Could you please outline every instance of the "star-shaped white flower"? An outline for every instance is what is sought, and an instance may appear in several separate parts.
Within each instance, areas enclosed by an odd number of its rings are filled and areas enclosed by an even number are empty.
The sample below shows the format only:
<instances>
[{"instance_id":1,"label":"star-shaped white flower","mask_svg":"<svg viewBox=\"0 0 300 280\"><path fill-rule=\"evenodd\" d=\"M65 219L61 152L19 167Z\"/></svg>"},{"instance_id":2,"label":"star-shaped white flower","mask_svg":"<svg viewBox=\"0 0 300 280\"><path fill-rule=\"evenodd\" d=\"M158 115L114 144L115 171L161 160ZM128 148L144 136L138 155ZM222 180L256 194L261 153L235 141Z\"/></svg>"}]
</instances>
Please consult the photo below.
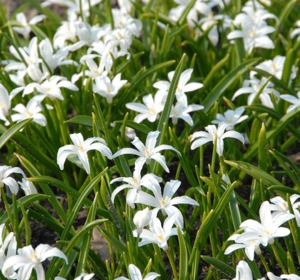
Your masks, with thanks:
<instances>
[{"instance_id":1,"label":"star-shaped white flower","mask_svg":"<svg viewBox=\"0 0 300 280\"><path fill-rule=\"evenodd\" d=\"M112 202L114 202L115 197L118 193L124 189L128 188L129 190L127 193L126 198L126 202L130 207L135 208L135 202L136 196L139 191L141 191L141 187L143 186L149 189L150 188L153 181L157 182L157 184L163 180L159 177L151 173L149 173L141 177L141 171L144 163L142 159L140 157L135 163L135 169L133 173L133 177L121 177L114 179L109 183L111 184L122 181L126 183L128 183L120 186L115 189L112 194L111 197Z\"/></svg>"},{"instance_id":2,"label":"star-shaped white flower","mask_svg":"<svg viewBox=\"0 0 300 280\"><path fill-rule=\"evenodd\" d=\"M140 159L141 157L140 164L143 165L144 163L149 164L150 164L151 159L152 159L158 162L166 171L166 172L170 172L166 164L166 162L165 157L160 154L159 152L163 150L172 150L176 152L180 155L179 151L176 150L176 149L169 145L160 145L156 147L155 147L157 139L158 136L160 132L158 131L153 131L155 132L150 132L147 136L146 142L146 146L140 141L138 137L134 137L136 138L131 142L137 149L138 150L131 148L124 148L120 150L113 155L113 159L121 155L130 154L137 155Z\"/></svg>"},{"instance_id":3,"label":"star-shaped white flower","mask_svg":"<svg viewBox=\"0 0 300 280\"><path fill-rule=\"evenodd\" d=\"M177 228L172 228L177 218L177 213L175 213L165 219L163 227L161 225L161 221L157 218L153 218L150 222L149 227L150 225L150 230L146 229L143 229L141 233L138 235L137 229L133 231L133 236L142 238L142 242L141 240L138 245L139 247L150 243L154 243L164 250L168 250L168 246L167 242L170 236L177 235Z\"/></svg>"},{"instance_id":4,"label":"star-shaped white flower","mask_svg":"<svg viewBox=\"0 0 300 280\"><path fill-rule=\"evenodd\" d=\"M177 101L181 102L186 108L188 106L187 97L185 93L194 91L199 89L203 87L203 84L195 82L189 83L187 82L190 80L193 70L194 69L190 68L182 72L179 79L176 90L175 94L176 94ZM172 71L168 73L168 77L169 81L160 81L153 84L153 87L159 89L160 94L167 94L168 91L172 81L175 71Z\"/></svg>"},{"instance_id":5,"label":"star-shaped white flower","mask_svg":"<svg viewBox=\"0 0 300 280\"><path fill-rule=\"evenodd\" d=\"M217 145L216 150L219 156L223 156L224 145L224 141L222 141L226 138L235 138L244 143L244 137L238 132L232 130L230 131L225 132L225 131L228 126L229 125L225 123L221 123L218 125L218 129L215 125L209 125L205 128L207 132L202 131L193 133L192 137L191 142L194 141L191 146L192 151L193 150L209 142L212 142Z\"/></svg>"},{"instance_id":6,"label":"star-shaped white flower","mask_svg":"<svg viewBox=\"0 0 300 280\"><path fill-rule=\"evenodd\" d=\"M118 93L122 86L123 87L127 82L127 80L121 80L121 73L120 73L115 76L113 80L111 81L109 77L105 76L106 77L98 77L94 79L93 87L93 91L98 94L106 98L107 102L111 104L113 99Z\"/></svg>"},{"instance_id":7,"label":"star-shaped white flower","mask_svg":"<svg viewBox=\"0 0 300 280\"><path fill-rule=\"evenodd\" d=\"M64 259L68 264L68 260L66 256L63 252L56 248L54 248L46 244L41 244L36 247L35 251L31 245L18 249L18 255L12 256L6 259L3 265L2 270L3 275L7 277L11 276L6 274L12 268L13 272L18 270L18 279L29 280L31 276L32 269L35 269L37 277L37 279L41 280L45 280L45 274L44 269L41 263L47 259L51 259L53 257L58 257Z\"/></svg>"},{"instance_id":8,"label":"star-shaped white flower","mask_svg":"<svg viewBox=\"0 0 300 280\"><path fill-rule=\"evenodd\" d=\"M3 165L4 166L0 166L0 188L3 188L5 184L7 186L8 186L11 192L12 193L17 194L19 189L18 186L18 184L14 178L10 177L13 173L16 173L21 174L25 179L25 175L21 168L17 167L14 167Z\"/></svg>"},{"instance_id":9,"label":"star-shaped white flower","mask_svg":"<svg viewBox=\"0 0 300 280\"><path fill-rule=\"evenodd\" d=\"M91 150L97 150L106 157L110 159L112 158L112 154L110 150L107 146L105 140L100 137L92 137L84 140L81 133L75 133L70 135L70 137L74 145L67 145L62 147L58 150L57 159L57 163L62 171L64 168L64 164L66 159L69 155L73 154L77 155L87 173L90 174L90 168L88 159L87 152Z\"/></svg>"},{"instance_id":10,"label":"star-shaped white flower","mask_svg":"<svg viewBox=\"0 0 300 280\"><path fill-rule=\"evenodd\" d=\"M152 94L147 95L143 97L143 100L144 104L133 102L127 103L126 106L128 109L136 111L140 113L140 114L135 117L134 120L135 122L139 123L146 119L148 119L148 121L153 122L157 120L164 107L164 103L161 94L158 94L159 92L153 98Z\"/></svg>"},{"instance_id":11,"label":"star-shaped white flower","mask_svg":"<svg viewBox=\"0 0 300 280\"><path fill-rule=\"evenodd\" d=\"M230 130L234 129L234 126L239 123L243 121L249 117L247 116L242 116L243 113L245 109L243 107L239 107L234 110L227 110L223 115L219 113L217 113L217 117L216 120L213 120L212 123L217 124L224 123L228 124L228 127L226 129L226 130Z\"/></svg>"},{"instance_id":12,"label":"star-shaped white flower","mask_svg":"<svg viewBox=\"0 0 300 280\"><path fill-rule=\"evenodd\" d=\"M173 196L180 186L181 182L177 180L172 180L169 182L167 182L164 188L163 195L162 193L160 185L156 182L153 181L149 188L153 192L154 196L142 191L138 193L135 202L154 207L153 211L154 215L161 209L165 215L166 213L169 217L175 213L177 216L175 223L178 226L182 229L184 224L183 216L179 209L173 206L179 204L188 204L196 206L199 206L198 202L191 198L187 196L181 196L173 198Z\"/></svg>"}]
</instances>

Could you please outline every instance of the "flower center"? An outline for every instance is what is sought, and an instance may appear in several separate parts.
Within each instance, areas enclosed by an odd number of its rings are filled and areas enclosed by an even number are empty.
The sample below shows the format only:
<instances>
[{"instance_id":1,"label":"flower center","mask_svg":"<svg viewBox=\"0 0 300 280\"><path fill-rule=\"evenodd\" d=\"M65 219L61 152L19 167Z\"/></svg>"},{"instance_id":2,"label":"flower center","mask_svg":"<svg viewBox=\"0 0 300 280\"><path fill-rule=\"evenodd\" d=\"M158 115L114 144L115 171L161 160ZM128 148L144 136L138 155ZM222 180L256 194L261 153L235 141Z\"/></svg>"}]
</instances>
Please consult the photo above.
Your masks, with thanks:
<instances>
[{"instance_id":1,"label":"flower center","mask_svg":"<svg viewBox=\"0 0 300 280\"><path fill-rule=\"evenodd\" d=\"M164 240L162 235L158 235L157 238L162 242Z\"/></svg>"},{"instance_id":2,"label":"flower center","mask_svg":"<svg viewBox=\"0 0 300 280\"><path fill-rule=\"evenodd\" d=\"M162 209L163 208L166 206L166 200L162 198L160 201Z\"/></svg>"},{"instance_id":3,"label":"flower center","mask_svg":"<svg viewBox=\"0 0 300 280\"><path fill-rule=\"evenodd\" d=\"M79 144L78 148L79 152L83 152L84 150L84 149L81 144L80 146Z\"/></svg>"},{"instance_id":4,"label":"flower center","mask_svg":"<svg viewBox=\"0 0 300 280\"><path fill-rule=\"evenodd\" d=\"M249 35L250 38L254 38L256 34L255 30L252 30Z\"/></svg>"},{"instance_id":5,"label":"flower center","mask_svg":"<svg viewBox=\"0 0 300 280\"><path fill-rule=\"evenodd\" d=\"M36 263L40 263L40 262L35 252L33 252L31 256L31 258L32 262Z\"/></svg>"},{"instance_id":6,"label":"flower center","mask_svg":"<svg viewBox=\"0 0 300 280\"><path fill-rule=\"evenodd\" d=\"M27 109L26 108L25 113L27 117L31 117L31 114L29 110Z\"/></svg>"},{"instance_id":7,"label":"flower center","mask_svg":"<svg viewBox=\"0 0 300 280\"><path fill-rule=\"evenodd\" d=\"M150 152L149 149L145 149L145 156L148 157L150 156Z\"/></svg>"},{"instance_id":8,"label":"flower center","mask_svg":"<svg viewBox=\"0 0 300 280\"><path fill-rule=\"evenodd\" d=\"M155 113L155 111L153 107L149 108L149 110L150 114L154 115Z\"/></svg>"}]
</instances>

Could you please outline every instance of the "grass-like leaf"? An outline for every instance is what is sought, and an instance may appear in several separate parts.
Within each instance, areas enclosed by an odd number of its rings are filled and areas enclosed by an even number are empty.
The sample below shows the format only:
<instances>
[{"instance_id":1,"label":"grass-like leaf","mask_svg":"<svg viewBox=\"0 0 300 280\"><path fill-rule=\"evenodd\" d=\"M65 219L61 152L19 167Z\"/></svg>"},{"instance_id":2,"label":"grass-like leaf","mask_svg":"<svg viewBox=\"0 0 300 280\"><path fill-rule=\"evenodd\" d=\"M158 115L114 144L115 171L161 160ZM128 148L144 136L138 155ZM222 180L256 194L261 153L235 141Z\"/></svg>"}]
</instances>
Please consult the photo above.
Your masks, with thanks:
<instances>
[{"instance_id":1,"label":"grass-like leaf","mask_svg":"<svg viewBox=\"0 0 300 280\"><path fill-rule=\"evenodd\" d=\"M32 118L28 119L27 119L15 124L11 127L9 129L5 130L5 129L2 125L2 130L0 127L0 131L2 134L0 138L0 149L4 146L7 141L11 138L18 132L23 128L25 128L32 120Z\"/></svg>"},{"instance_id":2,"label":"grass-like leaf","mask_svg":"<svg viewBox=\"0 0 300 280\"><path fill-rule=\"evenodd\" d=\"M254 58L246 61L242 63L234 69L227 74L209 93L205 99L202 104L204 107L203 112L207 113L214 103L215 102L221 97L224 92L231 84L239 73L244 73L248 69L247 67L256 63L261 59L258 58Z\"/></svg>"}]
</instances>

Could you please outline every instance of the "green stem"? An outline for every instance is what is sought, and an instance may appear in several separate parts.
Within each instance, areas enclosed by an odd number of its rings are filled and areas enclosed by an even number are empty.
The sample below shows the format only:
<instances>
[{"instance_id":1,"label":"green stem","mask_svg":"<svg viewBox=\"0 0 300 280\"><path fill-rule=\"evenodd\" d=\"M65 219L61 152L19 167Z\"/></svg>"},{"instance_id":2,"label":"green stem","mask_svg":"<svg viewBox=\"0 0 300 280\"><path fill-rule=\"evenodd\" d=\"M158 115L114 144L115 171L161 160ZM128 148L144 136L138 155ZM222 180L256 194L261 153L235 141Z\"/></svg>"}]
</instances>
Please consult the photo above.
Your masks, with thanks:
<instances>
[{"instance_id":1,"label":"green stem","mask_svg":"<svg viewBox=\"0 0 300 280\"><path fill-rule=\"evenodd\" d=\"M264 267L267 272L271 270L270 269L263 255L264 254L259 254L259 256L262 262Z\"/></svg>"},{"instance_id":2,"label":"green stem","mask_svg":"<svg viewBox=\"0 0 300 280\"><path fill-rule=\"evenodd\" d=\"M13 217L10 210L9 204L8 204L4 190L3 186L1 189L1 195L6 211L9 217L10 223L11 221L12 231L15 232L16 232L16 229L15 229Z\"/></svg>"},{"instance_id":3,"label":"green stem","mask_svg":"<svg viewBox=\"0 0 300 280\"><path fill-rule=\"evenodd\" d=\"M216 157L217 141L217 137L214 139L213 152L211 164L211 172L214 173L215 165ZM211 173L211 179L213 175Z\"/></svg>"},{"instance_id":4,"label":"green stem","mask_svg":"<svg viewBox=\"0 0 300 280\"><path fill-rule=\"evenodd\" d=\"M275 244L271 244L272 249L277 260L279 264L279 265L284 273L284 274L288 274L288 273L282 262L282 261L279 255L276 247Z\"/></svg>"},{"instance_id":5,"label":"green stem","mask_svg":"<svg viewBox=\"0 0 300 280\"><path fill-rule=\"evenodd\" d=\"M175 263L174 261L174 257L173 259L170 252L170 250L167 250L165 251L168 257L172 268L173 274L175 278L175 280L178 280L178 276Z\"/></svg>"}]
</instances>

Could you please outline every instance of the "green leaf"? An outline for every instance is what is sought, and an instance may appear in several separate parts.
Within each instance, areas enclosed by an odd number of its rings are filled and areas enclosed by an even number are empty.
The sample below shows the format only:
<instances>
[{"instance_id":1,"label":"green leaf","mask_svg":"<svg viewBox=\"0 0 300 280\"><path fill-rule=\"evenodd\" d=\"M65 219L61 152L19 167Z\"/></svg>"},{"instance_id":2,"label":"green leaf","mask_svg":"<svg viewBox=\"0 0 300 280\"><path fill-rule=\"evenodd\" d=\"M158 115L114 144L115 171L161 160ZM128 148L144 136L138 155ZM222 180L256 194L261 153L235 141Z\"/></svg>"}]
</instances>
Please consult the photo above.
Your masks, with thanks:
<instances>
[{"instance_id":1,"label":"green leaf","mask_svg":"<svg viewBox=\"0 0 300 280\"><path fill-rule=\"evenodd\" d=\"M185 55L184 53L181 60L178 64L175 70L175 72L171 82L164 108L160 116L158 125L156 130L162 132L163 130L163 126L168 123L171 110L175 96L177 85L184 66ZM158 136L157 143L160 143L160 139L162 138L161 132L160 135Z\"/></svg>"},{"instance_id":2,"label":"green leaf","mask_svg":"<svg viewBox=\"0 0 300 280\"><path fill-rule=\"evenodd\" d=\"M27 126L32 120L32 118L28 119L27 119L15 124L7 130L3 129L0 132L2 132L2 134L0 138L0 149L4 146L7 141L11 138L18 132L23 128Z\"/></svg>"},{"instance_id":3,"label":"green leaf","mask_svg":"<svg viewBox=\"0 0 300 280\"><path fill-rule=\"evenodd\" d=\"M62 206L58 201L57 198L51 189L47 184L41 183L40 182L40 186L42 190L45 194L49 196L49 201L59 216L63 223L66 223L68 218ZM21 163L31 176L40 176L40 174L37 170L34 165L21 155L15 154Z\"/></svg>"},{"instance_id":4,"label":"green leaf","mask_svg":"<svg viewBox=\"0 0 300 280\"><path fill-rule=\"evenodd\" d=\"M147 135L150 131L151 133L151 129L147 126L143 124L132 122L134 121L127 120L126 122L126 126L128 126L136 130L137 131L139 131ZM117 121L116 123L118 123Z\"/></svg>"},{"instance_id":5,"label":"green leaf","mask_svg":"<svg viewBox=\"0 0 300 280\"><path fill-rule=\"evenodd\" d=\"M268 153L266 137L266 131L264 123L262 123L261 129L259 134L258 143L258 166L261 170L266 171L267 171L267 163Z\"/></svg>"},{"instance_id":6,"label":"green leaf","mask_svg":"<svg viewBox=\"0 0 300 280\"><path fill-rule=\"evenodd\" d=\"M242 63L225 76L209 93L205 99L202 104L204 107L203 111L206 113L207 112L208 112L211 107L222 95L225 91L231 84L239 73L243 73L249 69L247 67L256 63L261 59L259 58L254 58L246 61ZM203 88L202 91L204 90Z\"/></svg>"},{"instance_id":7,"label":"green leaf","mask_svg":"<svg viewBox=\"0 0 300 280\"><path fill-rule=\"evenodd\" d=\"M38 26L30 24L30 27L33 32L39 39L41 41L48 37Z\"/></svg>"},{"instance_id":8,"label":"green leaf","mask_svg":"<svg viewBox=\"0 0 300 280\"><path fill-rule=\"evenodd\" d=\"M88 254L90 246L91 237L91 233L92 229L91 229L85 233L82 238L80 244L80 250L77 267L76 270L76 275L80 275L84 270L87 264ZM84 226L86 226L90 223L95 220L97 207L98 192L97 192L94 199L93 203L90 209L89 210L87 218Z\"/></svg>"},{"instance_id":9,"label":"green leaf","mask_svg":"<svg viewBox=\"0 0 300 280\"><path fill-rule=\"evenodd\" d=\"M282 79L281 77L282 82L288 85L290 80L291 74L292 69L295 58L294 53L295 55L294 49L290 49L287 53L286 58L284 65L282 75Z\"/></svg>"},{"instance_id":10,"label":"green leaf","mask_svg":"<svg viewBox=\"0 0 300 280\"><path fill-rule=\"evenodd\" d=\"M282 89L292 95L295 95L295 92L286 85L288 84L283 83L283 82L273 75L272 75L268 72L258 68L250 67L249 66L249 70L252 70L256 72L262 76L266 78L272 77L271 78L271 82L275 84L278 87Z\"/></svg>"},{"instance_id":11,"label":"green leaf","mask_svg":"<svg viewBox=\"0 0 300 280\"><path fill-rule=\"evenodd\" d=\"M79 211L82 206L84 201L97 183L100 181L102 176L106 173L108 168L106 168L95 177L91 180L91 181L86 187L80 195L80 196L76 202L72 210L71 216L68 217L68 220L66 224L65 229L62 235L61 236L61 240L64 240L67 236L72 225Z\"/></svg>"},{"instance_id":12,"label":"green leaf","mask_svg":"<svg viewBox=\"0 0 300 280\"><path fill-rule=\"evenodd\" d=\"M68 120L64 121L64 123L70 123L83 125L92 127L93 123L92 117L83 115L79 115L77 116L76 116Z\"/></svg>"},{"instance_id":13,"label":"green leaf","mask_svg":"<svg viewBox=\"0 0 300 280\"><path fill-rule=\"evenodd\" d=\"M80 192L61 181L55 178L49 176L45 176L41 175L43 176L36 176L28 178L28 180L33 182L34 183L46 183L46 184L54 186L73 197L76 201L80 196ZM106 218L111 219L111 215L110 212L105 209L99 209L101 208L97 209L97 214ZM83 201L84 205L91 206L92 202L89 198L85 198Z\"/></svg>"},{"instance_id":14,"label":"green leaf","mask_svg":"<svg viewBox=\"0 0 300 280\"><path fill-rule=\"evenodd\" d=\"M266 137L267 141L268 141L273 138L284 130L292 121L295 118L300 114L300 107L297 107L285 115L279 120L278 121L274 127L269 130L266 134ZM247 152L247 153L244 154L243 159L246 161L250 160L255 154L257 152L258 146L258 142L257 142L253 144Z\"/></svg>"},{"instance_id":15,"label":"green leaf","mask_svg":"<svg viewBox=\"0 0 300 280\"><path fill-rule=\"evenodd\" d=\"M65 254L69 257L72 252L71 251L75 246L78 242L85 234L98 225L107 221L106 219L100 219L91 222L83 227L74 235L70 241L64 241L62 240L58 241L59 246L62 247L62 245L67 244L67 246L65 250L64 251ZM46 274L46 279L53 279L57 275L56 271L61 265L63 261L63 260L59 259L61 260L56 260L56 262L52 262L49 267ZM73 262L69 262L69 265L65 264L62 270L66 271L65 267L68 266L73 265L74 261ZM62 276L66 277L66 274Z\"/></svg>"},{"instance_id":16,"label":"green leaf","mask_svg":"<svg viewBox=\"0 0 300 280\"><path fill-rule=\"evenodd\" d=\"M198 187L199 185L197 179L196 179L191 167L190 168L190 164L189 160L185 154L180 143L178 139L174 134L171 128L169 128L169 130L170 136L174 144L174 148L178 150L179 151L181 155L180 159L180 163L181 163L184 170L187 178L192 187ZM204 193L202 189L200 188L202 191Z\"/></svg>"},{"instance_id":17,"label":"green leaf","mask_svg":"<svg viewBox=\"0 0 300 280\"><path fill-rule=\"evenodd\" d=\"M228 204L231 194L235 187L235 184L231 184L231 186L226 189L219 201L215 209L212 209L206 216L204 220L203 220L199 230L197 232L196 238L194 243L190 257L189 264L189 268L191 268L193 264L195 257L196 251L201 251L207 240L207 238L214 226L216 226L216 222L224 210L224 209Z\"/></svg>"},{"instance_id":18,"label":"green leaf","mask_svg":"<svg viewBox=\"0 0 300 280\"><path fill-rule=\"evenodd\" d=\"M285 23L286 20L293 9L294 6L297 2L297 0L291 0L287 2L286 2L282 11L279 17L279 20L277 24L276 25L276 31L273 35L272 33L272 38L274 35L274 39L280 31L280 30Z\"/></svg>"},{"instance_id":19,"label":"green leaf","mask_svg":"<svg viewBox=\"0 0 300 280\"><path fill-rule=\"evenodd\" d=\"M297 190L290 187L288 187L281 185L273 185L268 188L270 191L281 192L283 196L284 195L288 193L291 194L296 194L300 195L300 192Z\"/></svg>"},{"instance_id":20,"label":"green leaf","mask_svg":"<svg viewBox=\"0 0 300 280\"><path fill-rule=\"evenodd\" d=\"M26 207L30 204L36 201L42 200L44 199L48 199L49 197L49 195L41 194L30 194L32 195L27 195L17 200L18 201L20 201L24 207ZM6 211L1 217L0 220L0 224L2 224L6 222L8 218L8 215ZM10 206L10 210L11 212L15 211L12 209L14 209L13 205ZM18 212L20 209L20 205L18 205L17 208Z\"/></svg>"},{"instance_id":21,"label":"green leaf","mask_svg":"<svg viewBox=\"0 0 300 280\"><path fill-rule=\"evenodd\" d=\"M279 181L277 181L274 177L270 175L266 172L257 167L254 166L248 163L240 161L231 161L225 160L225 163L242 171L251 176L259 181L262 180L263 183L268 186L275 185L281 185Z\"/></svg>"},{"instance_id":22,"label":"green leaf","mask_svg":"<svg viewBox=\"0 0 300 280\"><path fill-rule=\"evenodd\" d=\"M236 273L234 269L222 261L218 259L208 256L201 256L202 259L206 262L215 267L215 268L228 275L229 273L231 276L231 278L235 276L235 272Z\"/></svg>"},{"instance_id":23,"label":"green leaf","mask_svg":"<svg viewBox=\"0 0 300 280\"><path fill-rule=\"evenodd\" d=\"M187 275L188 275L188 254L184 237L183 236L180 228L178 227L177 226L177 231L179 243L179 257L180 255L179 262L179 280L185 280Z\"/></svg>"},{"instance_id":24,"label":"green leaf","mask_svg":"<svg viewBox=\"0 0 300 280\"><path fill-rule=\"evenodd\" d=\"M203 86L204 88L208 86L210 83L210 82L220 70L227 62L230 56L228 53L226 56L215 65L209 73L209 74L204 81Z\"/></svg>"},{"instance_id":25,"label":"green leaf","mask_svg":"<svg viewBox=\"0 0 300 280\"><path fill-rule=\"evenodd\" d=\"M159 64L157 64L148 69L143 73L139 75L134 77L128 90L124 92L124 96L127 95L129 95L140 83L146 79L146 77L154 73L158 72L162 69L166 68L172 65L176 62L175 60L171 60L171 61L164 62Z\"/></svg>"}]
</instances>

